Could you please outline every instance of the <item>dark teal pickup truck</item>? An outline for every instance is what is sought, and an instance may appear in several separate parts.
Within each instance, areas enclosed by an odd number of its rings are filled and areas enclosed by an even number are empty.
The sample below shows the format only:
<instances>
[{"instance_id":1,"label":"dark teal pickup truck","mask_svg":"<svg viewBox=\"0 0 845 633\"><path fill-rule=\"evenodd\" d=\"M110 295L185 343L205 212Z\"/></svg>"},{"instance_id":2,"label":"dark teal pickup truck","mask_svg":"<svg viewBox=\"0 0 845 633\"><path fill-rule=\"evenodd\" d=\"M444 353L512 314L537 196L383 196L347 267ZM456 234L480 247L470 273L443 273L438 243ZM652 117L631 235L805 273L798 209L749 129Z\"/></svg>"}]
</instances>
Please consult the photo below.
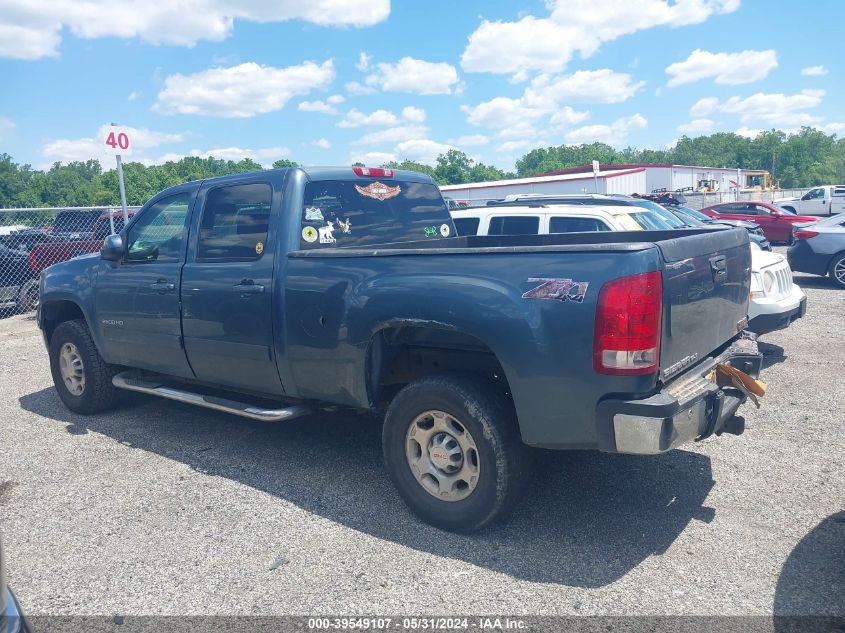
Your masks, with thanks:
<instances>
[{"instance_id":1,"label":"dark teal pickup truck","mask_svg":"<svg viewBox=\"0 0 845 633\"><path fill-rule=\"evenodd\" d=\"M48 347L53 378L60 397L72 411L93 415L114 405L121 390L138 391L265 421L286 421L329 406L386 412L382 447L388 471L403 498L421 518L446 529L467 531L486 525L513 504L530 469L531 447L654 454L715 434L743 432L743 420L735 413L746 397L738 390L718 387L706 377L718 361L757 376L761 360L754 341L744 335L750 283L750 252L746 231L737 228L518 236L457 237L442 195L430 178L419 173L354 167L273 170L188 183L167 189L150 199L119 234L106 239L101 252L51 266L41 276L38 321Z\"/></svg>"}]
</instances>

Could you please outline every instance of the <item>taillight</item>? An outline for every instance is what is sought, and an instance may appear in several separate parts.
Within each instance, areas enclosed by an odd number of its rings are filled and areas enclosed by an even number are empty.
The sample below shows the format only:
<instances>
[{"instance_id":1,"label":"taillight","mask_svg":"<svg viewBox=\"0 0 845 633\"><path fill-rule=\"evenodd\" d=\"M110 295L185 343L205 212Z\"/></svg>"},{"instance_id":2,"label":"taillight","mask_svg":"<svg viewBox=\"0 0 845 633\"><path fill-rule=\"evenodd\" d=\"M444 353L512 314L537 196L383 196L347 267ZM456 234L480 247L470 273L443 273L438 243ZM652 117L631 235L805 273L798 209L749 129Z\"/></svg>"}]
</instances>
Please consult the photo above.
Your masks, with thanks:
<instances>
[{"instance_id":1,"label":"taillight","mask_svg":"<svg viewBox=\"0 0 845 633\"><path fill-rule=\"evenodd\" d=\"M810 230L800 229L795 229L793 232L794 239L799 240L805 240L817 236L819 232Z\"/></svg>"},{"instance_id":2,"label":"taillight","mask_svg":"<svg viewBox=\"0 0 845 633\"><path fill-rule=\"evenodd\" d=\"M353 168L354 173L360 176L374 177L391 178L394 176L394 169L359 167L357 166Z\"/></svg>"},{"instance_id":3,"label":"taillight","mask_svg":"<svg viewBox=\"0 0 845 633\"><path fill-rule=\"evenodd\" d=\"M29 251L29 255L31 270L35 273L40 272L40 265L37 257L35 251Z\"/></svg>"},{"instance_id":4,"label":"taillight","mask_svg":"<svg viewBox=\"0 0 845 633\"><path fill-rule=\"evenodd\" d=\"M623 277L606 282L599 291L596 313L594 343L594 368L599 374L634 375L650 373L658 369L661 332L662 298L662 274L658 271Z\"/></svg>"}]
</instances>

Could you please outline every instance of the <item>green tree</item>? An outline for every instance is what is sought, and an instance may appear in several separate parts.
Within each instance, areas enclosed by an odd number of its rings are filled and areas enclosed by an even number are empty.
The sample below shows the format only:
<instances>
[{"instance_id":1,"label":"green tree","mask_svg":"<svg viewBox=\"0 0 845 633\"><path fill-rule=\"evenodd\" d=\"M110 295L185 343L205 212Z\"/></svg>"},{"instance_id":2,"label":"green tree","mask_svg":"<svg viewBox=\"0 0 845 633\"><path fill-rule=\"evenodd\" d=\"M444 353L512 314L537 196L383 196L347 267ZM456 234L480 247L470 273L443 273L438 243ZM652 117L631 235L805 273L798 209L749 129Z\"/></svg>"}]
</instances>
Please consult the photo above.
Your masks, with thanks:
<instances>
[{"instance_id":1,"label":"green tree","mask_svg":"<svg viewBox=\"0 0 845 633\"><path fill-rule=\"evenodd\" d=\"M295 167L299 166L297 162L286 159L280 159L273 162L272 167L275 169Z\"/></svg>"}]
</instances>

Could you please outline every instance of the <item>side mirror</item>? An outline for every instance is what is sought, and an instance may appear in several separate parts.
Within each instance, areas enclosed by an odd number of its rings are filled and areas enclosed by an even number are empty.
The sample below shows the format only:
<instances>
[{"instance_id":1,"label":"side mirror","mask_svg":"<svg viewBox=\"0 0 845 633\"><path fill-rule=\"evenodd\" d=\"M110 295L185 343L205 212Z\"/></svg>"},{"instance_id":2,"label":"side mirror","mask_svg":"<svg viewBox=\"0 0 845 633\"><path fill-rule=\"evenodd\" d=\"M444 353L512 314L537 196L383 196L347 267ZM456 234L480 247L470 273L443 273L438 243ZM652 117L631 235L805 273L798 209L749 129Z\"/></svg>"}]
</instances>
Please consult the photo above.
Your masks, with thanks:
<instances>
[{"instance_id":1,"label":"side mirror","mask_svg":"<svg viewBox=\"0 0 845 633\"><path fill-rule=\"evenodd\" d=\"M771 216L774 218L778 218L781 217L782 213L781 212L776 210L772 210L771 212Z\"/></svg>"},{"instance_id":2,"label":"side mirror","mask_svg":"<svg viewBox=\"0 0 845 633\"><path fill-rule=\"evenodd\" d=\"M100 250L101 258L107 261L118 261L123 258L125 252L121 236L119 235L113 234L106 237Z\"/></svg>"}]
</instances>

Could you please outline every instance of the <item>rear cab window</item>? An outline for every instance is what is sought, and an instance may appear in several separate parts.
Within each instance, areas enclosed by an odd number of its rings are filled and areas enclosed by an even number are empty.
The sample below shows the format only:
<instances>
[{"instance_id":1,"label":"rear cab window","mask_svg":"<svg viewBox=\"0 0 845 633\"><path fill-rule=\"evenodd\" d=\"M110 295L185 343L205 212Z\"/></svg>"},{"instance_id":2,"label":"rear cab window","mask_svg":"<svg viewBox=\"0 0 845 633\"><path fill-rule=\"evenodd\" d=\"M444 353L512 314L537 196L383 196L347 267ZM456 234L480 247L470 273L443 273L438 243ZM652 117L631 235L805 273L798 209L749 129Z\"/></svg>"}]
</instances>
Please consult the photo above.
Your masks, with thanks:
<instances>
[{"instance_id":1,"label":"rear cab window","mask_svg":"<svg viewBox=\"0 0 845 633\"><path fill-rule=\"evenodd\" d=\"M303 207L300 211L302 220L300 242L302 249L333 247L353 247L451 237L455 235L451 216L438 188L432 183L423 183L385 178L371 179L310 181L305 186Z\"/></svg>"}]
</instances>

